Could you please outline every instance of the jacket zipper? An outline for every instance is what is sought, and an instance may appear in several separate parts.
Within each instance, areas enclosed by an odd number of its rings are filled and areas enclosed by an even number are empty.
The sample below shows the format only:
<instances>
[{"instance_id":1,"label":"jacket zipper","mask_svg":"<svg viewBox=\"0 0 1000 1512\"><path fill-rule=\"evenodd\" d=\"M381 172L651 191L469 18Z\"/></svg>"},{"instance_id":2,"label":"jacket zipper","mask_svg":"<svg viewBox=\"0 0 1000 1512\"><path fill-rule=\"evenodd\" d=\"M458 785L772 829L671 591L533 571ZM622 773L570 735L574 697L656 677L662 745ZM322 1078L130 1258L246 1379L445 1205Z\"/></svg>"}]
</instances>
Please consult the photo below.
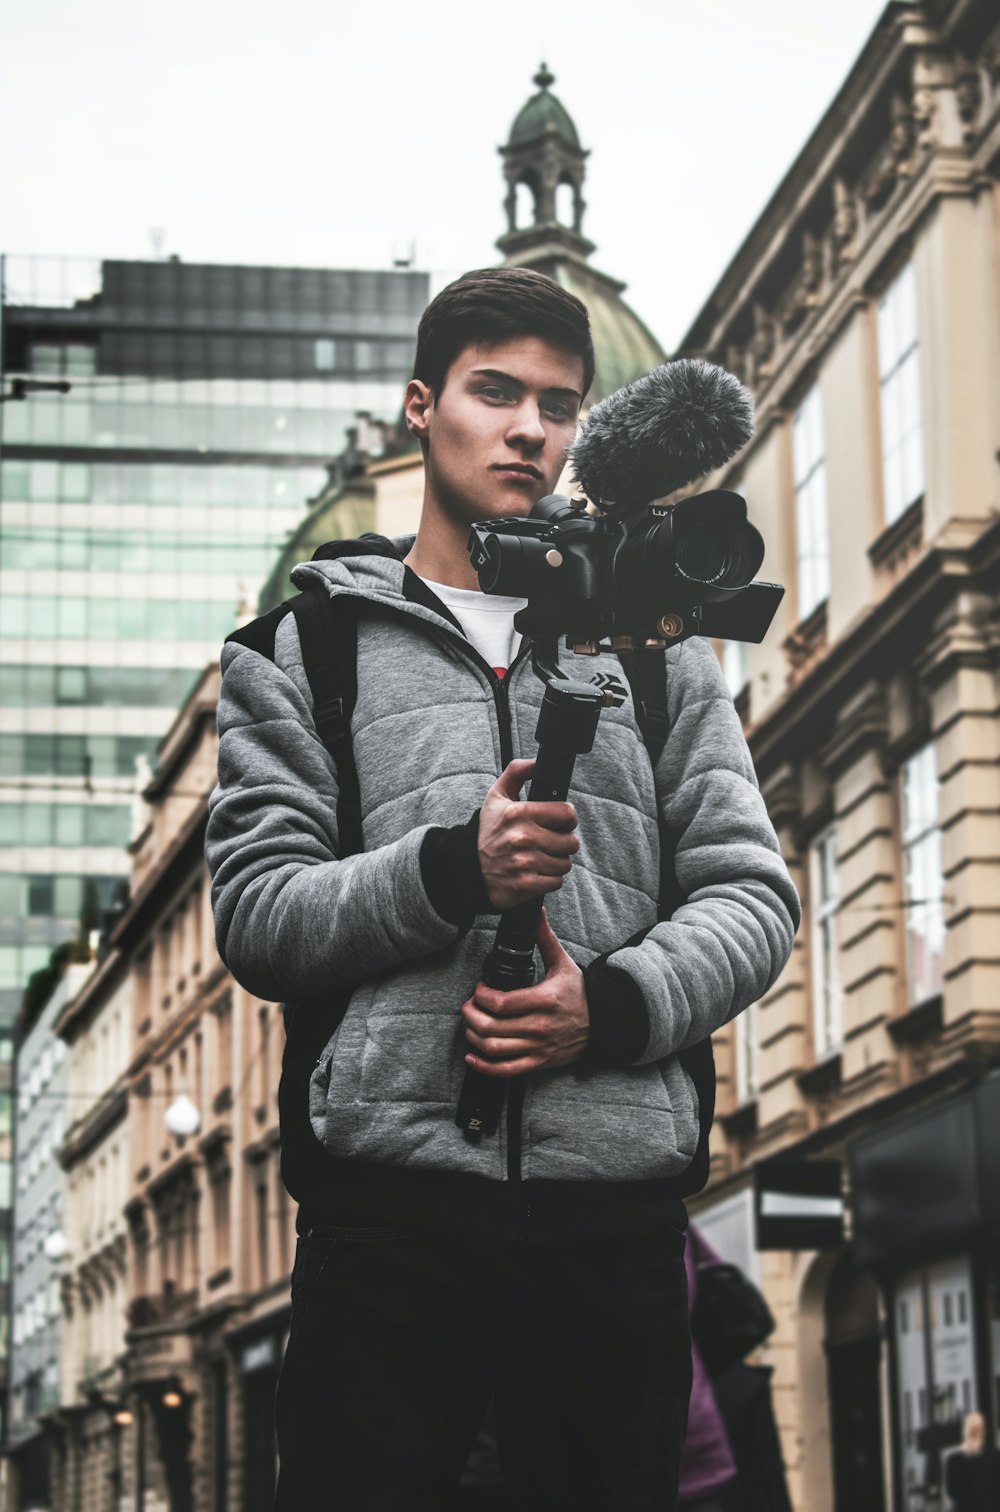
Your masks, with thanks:
<instances>
[{"instance_id":1,"label":"jacket zipper","mask_svg":"<svg viewBox=\"0 0 1000 1512\"><path fill-rule=\"evenodd\" d=\"M524 1091L524 1079L519 1078L509 1082L506 1088L507 1136L507 1156L506 1160L510 1205L511 1236L516 1239L525 1239L530 1212L524 1196L521 1165ZM479 667L487 672L492 687L497 714L502 766L504 770L513 759L512 733L508 687L513 672L526 655L528 643L524 638L513 661L501 679L463 634L461 638L462 649Z\"/></svg>"},{"instance_id":2,"label":"jacket zipper","mask_svg":"<svg viewBox=\"0 0 1000 1512\"><path fill-rule=\"evenodd\" d=\"M524 1239L530 1213L524 1195L521 1166L522 1148L523 1110L525 1087L523 1077L508 1082L506 1099L507 1121L507 1171L510 1201L511 1234L514 1239ZM496 701L501 744L501 754L504 767L513 759L508 680L521 655L520 650L502 679L495 678L494 696Z\"/></svg>"},{"instance_id":3,"label":"jacket zipper","mask_svg":"<svg viewBox=\"0 0 1000 1512\"><path fill-rule=\"evenodd\" d=\"M530 1211L523 1192L521 1164L524 1087L523 1078L508 1082L506 1090L507 1126L507 1171L510 1200L511 1234L514 1239L525 1239ZM512 673L525 657L529 642L524 638L513 661L500 679L460 629L448 621L448 626L468 658L487 674L493 693L497 713L502 765L504 769L513 759L512 735L508 686ZM412 624L414 617L404 611L392 609L391 614Z\"/></svg>"}]
</instances>

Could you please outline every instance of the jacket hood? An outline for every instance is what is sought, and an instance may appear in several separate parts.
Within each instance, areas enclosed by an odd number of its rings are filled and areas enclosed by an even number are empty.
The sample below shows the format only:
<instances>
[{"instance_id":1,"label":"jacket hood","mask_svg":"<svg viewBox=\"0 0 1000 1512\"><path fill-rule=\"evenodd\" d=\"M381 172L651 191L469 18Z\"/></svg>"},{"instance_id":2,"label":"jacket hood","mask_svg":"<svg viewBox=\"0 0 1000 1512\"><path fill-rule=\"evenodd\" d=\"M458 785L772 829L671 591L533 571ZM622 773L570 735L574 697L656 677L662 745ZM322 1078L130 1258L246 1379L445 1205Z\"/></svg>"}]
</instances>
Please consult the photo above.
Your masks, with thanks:
<instances>
[{"instance_id":1,"label":"jacket hood","mask_svg":"<svg viewBox=\"0 0 1000 1512\"><path fill-rule=\"evenodd\" d=\"M415 540L414 534L390 538L368 532L357 539L332 541L318 548L312 560L295 565L290 575L291 582L300 590L322 587L333 597L344 594L405 611L461 631L457 621L420 577L403 563Z\"/></svg>"}]
</instances>

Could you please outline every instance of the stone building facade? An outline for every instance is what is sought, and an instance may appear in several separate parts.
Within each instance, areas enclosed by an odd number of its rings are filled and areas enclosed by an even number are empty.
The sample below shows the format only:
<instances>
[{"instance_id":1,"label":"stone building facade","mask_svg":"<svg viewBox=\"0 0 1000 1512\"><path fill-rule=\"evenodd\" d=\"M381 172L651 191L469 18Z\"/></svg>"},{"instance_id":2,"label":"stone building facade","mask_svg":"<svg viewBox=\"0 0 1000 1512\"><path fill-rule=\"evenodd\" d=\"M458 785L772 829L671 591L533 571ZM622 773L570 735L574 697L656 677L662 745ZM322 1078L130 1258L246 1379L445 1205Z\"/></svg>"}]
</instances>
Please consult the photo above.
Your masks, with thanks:
<instances>
[{"instance_id":1,"label":"stone building facade","mask_svg":"<svg viewBox=\"0 0 1000 1512\"><path fill-rule=\"evenodd\" d=\"M51 1446L44 1429L46 1416L59 1402L59 1368L63 1336L58 1241L67 1226L65 1178L57 1156L66 1129L68 1076L66 1047L52 1032L68 1000L89 972L89 965L78 962L68 965L45 1001L40 1002L31 1019L23 1018L15 1069L17 1092L15 1136L15 1184L11 1254L11 1338L9 1412L5 1445L9 1464L8 1501L14 1507L51 1504Z\"/></svg>"},{"instance_id":2,"label":"stone building facade","mask_svg":"<svg viewBox=\"0 0 1000 1512\"><path fill-rule=\"evenodd\" d=\"M125 1473L133 1494L165 1508L269 1510L275 1471L272 1404L288 1317L288 1282L294 1250L294 1214L278 1175L277 1085L283 1036L278 1005L254 1001L228 976L215 949L208 880L202 855L208 794L215 782L218 667L207 669L163 744L157 776L146 790L150 820L133 845L132 899L111 940L132 981L133 1034L129 1070L129 1195L125 1210L130 1250L124 1394L135 1419ZM168 1126L181 1099L194 1116L181 1134Z\"/></svg>"},{"instance_id":3,"label":"stone building facade","mask_svg":"<svg viewBox=\"0 0 1000 1512\"><path fill-rule=\"evenodd\" d=\"M716 1038L720 1086L711 1186L695 1206L708 1236L760 1277L779 1323L768 1353L796 1507L806 1510L941 1508L943 1466L971 1409L998 1424L1000 1369L1000 1208L993 1168L1000 1065L1000 627L996 612L1000 551L1000 29L988 3L890 4L837 96L688 331L680 351L718 360L747 380L757 399L757 435L731 466L701 484L737 488L768 545L764 575L787 585L785 599L764 644L723 653L764 792L806 906L795 954L772 993ZM841 1161L849 1239L831 1252L754 1250L754 1175L774 1156Z\"/></svg>"},{"instance_id":4,"label":"stone building facade","mask_svg":"<svg viewBox=\"0 0 1000 1512\"><path fill-rule=\"evenodd\" d=\"M122 1490L124 1438L130 1415L125 1403L123 1372L127 1270L125 1207L129 1196L127 1071L132 1051L131 982L118 953L101 954L53 1026L61 1044L68 1047L67 1076L68 1111L66 1132L58 1155L65 1185L65 1254L61 1262L62 1328L58 1409L47 1420L53 1447L53 1504L66 1512L87 1512L110 1505L110 1498Z\"/></svg>"}]
</instances>

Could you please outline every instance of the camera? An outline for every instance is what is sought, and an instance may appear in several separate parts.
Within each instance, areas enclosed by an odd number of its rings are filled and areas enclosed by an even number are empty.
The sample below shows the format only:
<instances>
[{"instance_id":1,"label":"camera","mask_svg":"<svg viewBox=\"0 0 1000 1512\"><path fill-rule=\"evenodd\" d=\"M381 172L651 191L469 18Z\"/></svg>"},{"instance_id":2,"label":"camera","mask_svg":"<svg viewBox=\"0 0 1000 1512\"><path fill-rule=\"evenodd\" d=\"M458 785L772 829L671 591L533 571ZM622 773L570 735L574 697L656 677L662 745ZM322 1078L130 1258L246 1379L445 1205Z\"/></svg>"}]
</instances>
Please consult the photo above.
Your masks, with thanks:
<instances>
[{"instance_id":1,"label":"camera","mask_svg":"<svg viewBox=\"0 0 1000 1512\"><path fill-rule=\"evenodd\" d=\"M587 655L603 650L630 651L674 643L696 634L760 643L767 631L784 591L778 584L754 580L765 556L763 539L747 517L746 501L736 492L715 489L668 506L648 505L637 510L603 508L556 493L540 499L528 516L490 520L473 525L467 546L483 592L526 598L529 603L514 616L516 629L533 636L565 636L568 648Z\"/></svg>"}]
</instances>

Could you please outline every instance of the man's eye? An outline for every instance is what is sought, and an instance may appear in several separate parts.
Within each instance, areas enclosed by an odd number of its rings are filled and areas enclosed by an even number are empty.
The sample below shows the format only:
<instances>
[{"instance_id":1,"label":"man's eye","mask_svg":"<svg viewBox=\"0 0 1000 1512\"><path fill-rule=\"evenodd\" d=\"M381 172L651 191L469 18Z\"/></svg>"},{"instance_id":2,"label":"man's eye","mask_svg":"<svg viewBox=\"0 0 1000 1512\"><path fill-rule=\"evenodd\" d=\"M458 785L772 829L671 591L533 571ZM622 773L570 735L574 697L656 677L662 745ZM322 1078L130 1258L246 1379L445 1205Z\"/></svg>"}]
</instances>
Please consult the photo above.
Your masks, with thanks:
<instances>
[{"instance_id":1,"label":"man's eye","mask_svg":"<svg viewBox=\"0 0 1000 1512\"><path fill-rule=\"evenodd\" d=\"M504 401L509 400L510 396L507 392L495 386L490 385L481 387L480 394L484 397L495 400Z\"/></svg>"},{"instance_id":2,"label":"man's eye","mask_svg":"<svg viewBox=\"0 0 1000 1512\"><path fill-rule=\"evenodd\" d=\"M546 404L545 408L551 414L560 419L568 419L573 418L569 406L556 402L551 402Z\"/></svg>"}]
</instances>

